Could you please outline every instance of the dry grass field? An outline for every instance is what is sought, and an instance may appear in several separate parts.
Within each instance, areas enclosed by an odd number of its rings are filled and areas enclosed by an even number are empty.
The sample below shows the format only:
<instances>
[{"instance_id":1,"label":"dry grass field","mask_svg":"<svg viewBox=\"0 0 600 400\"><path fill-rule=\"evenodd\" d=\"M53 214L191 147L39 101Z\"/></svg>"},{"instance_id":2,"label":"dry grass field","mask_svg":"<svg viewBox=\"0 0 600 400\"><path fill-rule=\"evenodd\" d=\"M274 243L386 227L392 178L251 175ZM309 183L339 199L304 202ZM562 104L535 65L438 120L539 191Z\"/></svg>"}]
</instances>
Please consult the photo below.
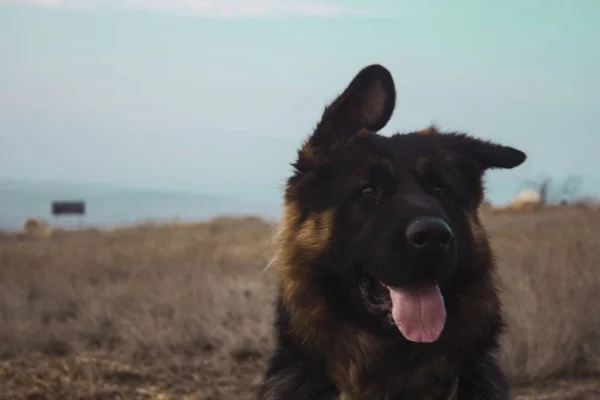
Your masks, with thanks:
<instances>
[{"instance_id":1,"label":"dry grass field","mask_svg":"<svg viewBox=\"0 0 600 400\"><path fill-rule=\"evenodd\" d=\"M10 234L0 235L0 399L252 399L272 344L271 320L274 283L271 270L263 271L272 253L270 242L275 226L256 218L234 219L221 218L204 223L177 225L147 226L101 231L55 232L51 237L29 237ZM496 248L505 290L505 301L510 326L501 358L515 385L516 399L600 399L600 210L566 207L532 212L487 212L484 219Z\"/></svg>"}]
</instances>

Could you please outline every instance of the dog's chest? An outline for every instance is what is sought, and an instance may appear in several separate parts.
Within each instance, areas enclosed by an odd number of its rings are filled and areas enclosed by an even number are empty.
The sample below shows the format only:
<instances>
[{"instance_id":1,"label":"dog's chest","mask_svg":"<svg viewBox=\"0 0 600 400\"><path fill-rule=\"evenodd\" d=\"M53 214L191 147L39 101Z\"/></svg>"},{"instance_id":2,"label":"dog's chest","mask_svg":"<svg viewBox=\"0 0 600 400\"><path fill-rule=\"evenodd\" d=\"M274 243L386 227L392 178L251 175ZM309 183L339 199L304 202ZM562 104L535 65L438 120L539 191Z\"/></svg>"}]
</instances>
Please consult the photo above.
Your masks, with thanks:
<instances>
[{"instance_id":1,"label":"dog's chest","mask_svg":"<svg viewBox=\"0 0 600 400\"><path fill-rule=\"evenodd\" d=\"M408 395L401 393L387 394L379 393L380 394L368 393L354 394L346 392L341 393L335 400L364 400L371 399L394 400L458 400L458 385L459 381L458 378L453 380L450 386L447 390L442 390L441 393L417 395L417 394Z\"/></svg>"},{"instance_id":2,"label":"dog's chest","mask_svg":"<svg viewBox=\"0 0 600 400\"><path fill-rule=\"evenodd\" d=\"M430 360L421 366L395 368L391 365L381 365L376 368L348 368L345 372L338 370L336 379L338 387L341 391L340 400L370 400L374 399L391 400L457 400L458 382L458 373L456 369L445 357Z\"/></svg>"}]
</instances>

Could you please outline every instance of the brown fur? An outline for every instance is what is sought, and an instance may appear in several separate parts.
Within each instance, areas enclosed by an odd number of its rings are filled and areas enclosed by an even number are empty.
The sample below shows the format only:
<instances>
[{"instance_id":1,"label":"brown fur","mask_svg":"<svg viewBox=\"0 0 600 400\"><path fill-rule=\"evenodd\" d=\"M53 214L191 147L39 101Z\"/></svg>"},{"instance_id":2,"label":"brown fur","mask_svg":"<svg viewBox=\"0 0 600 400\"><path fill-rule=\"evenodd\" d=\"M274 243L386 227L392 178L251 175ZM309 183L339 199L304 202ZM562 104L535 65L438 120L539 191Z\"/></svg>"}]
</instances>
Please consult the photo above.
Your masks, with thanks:
<instances>
[{"instance_id":1,"label":"brown fur","mask_svg":"<svg viewBox=\"0 0 600 400\"><path fill-rule=\"evenodd\" d=\"M326 250L332 229L332 210L312 216L302 223L298 224L299 211L293 202L289 202L285 206L281 229L281 241L276 261L278 267L279 279L283 284L283 299L291 314L294 333L301 341L327 357L331 362L331 373L336 383L348 399L362 399L363 397L349 397L361 393L378 393L380 382L366 382L361 378L370 366L370 360L376 353L385 349L386 343L372 336L348 326L332 326L336 323L331 320L331 311L324 306L323 294L313 286L314 278L311 264ZM488 278L469 289L462 298L460 307L461 313L457 324L468 327L464 334L471 337L479 333L479 320L483 323L489 318L499 315L498 284L495 271L491 268ZM454 366L443 357L439 357L425 367L414 371L404 379L412 385L426 387L430 384L431 376L444 376L452 374ZM477 214L473 214L470 218L473 237L483 265L491 265L488 239ZM391 377L382 377L382 382ZM322 329L328 325L332 329ZM427 162L426 158L418 161Z\"/></svg>"},{"instance_id":2,"label":"brown fur","mask_svg":"<svg viewBox=\"0 0 600 400\"><path fill-rule=\"evenodd\" d=\"M438 400L448 397L460 375L467 377L457 388L466 400L486 396L491 400L507 400L506 382L492 355L503 324L495 266L488 239L476 211L483 198L482 175L488 168L513 168L525 161L526 155L519 150L484 141L459 133L442 133L434 126L415 132L386 138L376 133L389 121L395 105L395 90L391 73L381 66L373 65L360 71L344 92L326 108L315 130L299 150L294 173L287 181L283 217L277 239L278 250L274 260L280 285L276 321L278 345L262 386L261 399L303 399L339 395L354 400L390 397L419 396L424 399ZM441 336L418 339L393 320L391 309L400 310L395 293L417 296L414 287L420 285L438 292L441 306L448 315Z\"/></svg>"},{"instance_id":3,"label":"brown fur","mask_svg":"<svg viewBox=\"0 0 600 400\"><path fill-rule=\"evenodd\" d=\"M281 229L281 242L278 246L277 260L279 281L283 283L284 301L291 315L294 334L304 343L331 360L331 375L346 398L354 400L370 398L363 396L381 391L379 386L391 377L386 376L381 378L381 382L366 382L361 378L370 367L370 360L380 351L385 349L386 343L375 337L348 326L342 327L335 325L336 321L331 319L332 311L324 306L323 294L315 288L313 272L311 265L325 250L331 234L332 215L330 211L312 216L298 226L298 210L292 202L285 205ZM491 268L487 279L470 288L461 299L459 325L463 326L465 336L473 337L479 334L480 324L500 314L500 305L498 297L498 282L495 270ZM402 378L416 386L426 387L431 383L431 376L446 376L452 374L454 366L442 356L423 367ZM488 239L476 213L470 219L473 236L484 265L492 265L488 260L490 256ZM323 329L327 325L331 329Z\"/></svg>"}]
</instances>

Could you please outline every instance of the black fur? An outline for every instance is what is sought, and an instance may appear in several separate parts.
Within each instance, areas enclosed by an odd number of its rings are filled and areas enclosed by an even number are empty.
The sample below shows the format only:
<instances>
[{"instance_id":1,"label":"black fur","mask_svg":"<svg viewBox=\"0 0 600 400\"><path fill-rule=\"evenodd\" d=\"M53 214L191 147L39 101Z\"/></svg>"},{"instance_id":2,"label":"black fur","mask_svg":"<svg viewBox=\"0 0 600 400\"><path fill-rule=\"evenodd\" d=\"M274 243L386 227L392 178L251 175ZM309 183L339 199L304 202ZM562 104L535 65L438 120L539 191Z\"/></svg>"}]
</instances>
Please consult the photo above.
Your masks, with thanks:
<instances>
[{"instance_id":1,"label":"black fur","mask_svg":"<svg viewBox=\"0 0 600 400\"><path fill-rule=\"evenodd\" d=\"M362 70L339 97L326 109L315 131L300 150L285 192L286 207L277 262L281 287L276 314L277 345L259 394L261 400L341 399L348 400L377 399L446 399L454 383L458 382L458 400L505 400L509 398L507 382L494 357L504 325L495 279L493 254L476 212L483 198L482 174L489 168L514 168L525 161L526 154L516 149L480 140L462 133L443 133L432 127L423 131L384 137L375 133L387 124L393 113L396 95L392 75L381 65L372 65ZM446 324L440 337L432 343L414 343L404 337L392 320L388 286L403 288L436 284L440 287L446 309ZM437 241L422 241L420 236L410 234L415 226L427 230Z\"/></svg>"}]
</instances>

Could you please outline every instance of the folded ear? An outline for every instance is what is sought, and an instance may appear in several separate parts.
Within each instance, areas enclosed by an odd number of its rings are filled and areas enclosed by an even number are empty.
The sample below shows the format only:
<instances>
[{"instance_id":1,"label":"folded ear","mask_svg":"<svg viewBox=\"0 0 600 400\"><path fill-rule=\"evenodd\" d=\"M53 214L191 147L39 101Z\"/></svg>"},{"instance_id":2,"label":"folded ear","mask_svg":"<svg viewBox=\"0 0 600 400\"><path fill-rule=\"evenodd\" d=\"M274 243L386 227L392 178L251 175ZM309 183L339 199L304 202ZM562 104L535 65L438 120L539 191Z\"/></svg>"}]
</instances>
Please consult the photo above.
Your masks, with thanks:
<instances>
[{"instance_id":1,"label":"folded ear","mask_svg":"<svg viewBox=\"0 0 600 400\"><path fill-rule=\"evenodd\" d=\"M318 125L306 144L311 148L328 148L335 144L346 140L364 130L375 132L383 128L389 121L393 113L395 105L395 86L391 73L384 67L378 64L373 64L362 69L354 78L343 92L326 108Z\"/></svg>"},{"instance_id":2,"label":"folded ear","mask_svg":"<svg viewBox=\"0 0 600 400\"><path fill-rule=\"evenodd\" d=\"M478 163L483 170L490 169L512 169L522 164L527 158L526 153L515 148L479 139L462 134L447 135L450 139L452 149L457 152L462 156L467 157Z\"/></svg>"},{"instance_id":3,"label":"folded ear","mask_svg":"<svg viewBox=\"0 0 600 400\"><path fill-rule=\"evenodd\" d=\"M522 164L527 158L526 154L522 151L509 146L505 146L488 142L483 142L479 141L472 150L472 156L486 168L512 169Z\"/></svg>"}]
</instances>

